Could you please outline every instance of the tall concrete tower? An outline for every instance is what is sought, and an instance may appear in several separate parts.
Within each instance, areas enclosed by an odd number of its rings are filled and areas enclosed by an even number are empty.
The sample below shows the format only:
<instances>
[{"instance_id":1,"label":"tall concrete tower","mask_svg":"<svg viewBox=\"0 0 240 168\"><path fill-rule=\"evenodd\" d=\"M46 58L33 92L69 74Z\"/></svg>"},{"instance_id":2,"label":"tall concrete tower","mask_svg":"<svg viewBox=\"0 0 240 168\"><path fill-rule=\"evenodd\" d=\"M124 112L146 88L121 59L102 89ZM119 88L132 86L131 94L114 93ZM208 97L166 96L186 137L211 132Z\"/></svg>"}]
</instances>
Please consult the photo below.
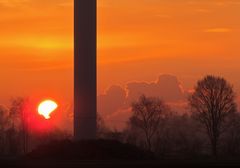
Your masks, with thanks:
<instances>
[{"instance_id":1,"label":"tall concrete tower","mask_svg":"<svg viewBox=\"0 0 240 168\"><path fill-rule=\"evenodd\" d=\"M95 139L96 135L96 0L74 0L74 136L75 140L90 139Z\"/></svg>"}]
</instances>

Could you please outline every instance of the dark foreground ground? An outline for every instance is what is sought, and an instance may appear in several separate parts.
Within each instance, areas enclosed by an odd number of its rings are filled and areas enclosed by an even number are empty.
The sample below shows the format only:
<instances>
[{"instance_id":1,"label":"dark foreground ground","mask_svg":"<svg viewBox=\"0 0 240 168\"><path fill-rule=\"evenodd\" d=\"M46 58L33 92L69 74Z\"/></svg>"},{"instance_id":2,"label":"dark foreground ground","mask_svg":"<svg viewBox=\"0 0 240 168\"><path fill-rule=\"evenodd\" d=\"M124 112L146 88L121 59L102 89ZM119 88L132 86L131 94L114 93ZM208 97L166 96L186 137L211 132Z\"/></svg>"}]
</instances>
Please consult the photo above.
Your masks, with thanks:
<instances>
[{"instance_id":1,"label":"dark foreground ground","mask_svg":"<svg viewBox=\"0 0 240 168\"><path fill-rule=\"evenodd\" d=\"M26 155L19 157L10 157L0 158L0 168L68 168L111 168L109 167L120 168L132 167L143 168L149 168L153 167L168 168L174 167L181 168L179 167L187 168L194 167L192 168L205 167L240 167L240 159L228 159L223 158L219 159L186 159L178 160L174 159L162 160L156 159L152 153L147 151L144 151L134 146L128 144L124 144L117 141L105 140L99 140L85 141L73 142L69 140L62 141L55 141L45 145L40 146L36 149Z\"/></svg>"},{"instance_id":2,"label":"dark foreground ground","mask_svg":"<svg viewBox=\"0 0 240 168\"><path fill-rule=\"evenodd\" d=\"M132 167L143 168L157 167L164 168L169 168L173 167L182 168L188 168L215 167L240 167L240 161L195 161L191 160L179 161L174 160L164 161L91 161L55 161L51 160L47 161L46 160L44 161L23 161L5 162L1 162L0 165L1 168L8 168L6 167L15 168L68 168L111 168L109 167L120 168Z\"/></svg>"}]
</instances>

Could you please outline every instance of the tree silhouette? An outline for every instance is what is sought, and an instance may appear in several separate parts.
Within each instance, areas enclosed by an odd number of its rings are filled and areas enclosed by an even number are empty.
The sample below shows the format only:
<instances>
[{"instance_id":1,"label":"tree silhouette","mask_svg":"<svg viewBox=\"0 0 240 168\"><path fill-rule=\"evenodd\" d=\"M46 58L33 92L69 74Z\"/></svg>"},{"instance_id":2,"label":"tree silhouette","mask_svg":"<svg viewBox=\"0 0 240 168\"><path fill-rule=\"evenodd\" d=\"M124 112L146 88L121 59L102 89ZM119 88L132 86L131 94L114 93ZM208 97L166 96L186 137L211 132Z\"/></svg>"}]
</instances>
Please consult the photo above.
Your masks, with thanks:
<instances>
[{"instance_id":1,"label":"tree silhouette","mask_svg":"<svg viewBox=\"0 0 240 168\"><path fill-rule=\"evenodd\" d=\"M106 138L107 135L105 134L108 134L110 131L107 127L103 118L98 112L97 115L97 138L101 139L102 137L102 139Z\"/></svg>"},{"instance_id":2,"label":"tree silhouette","mask_svg":"<svg viewBox=\"0 0 240 168\"><path fill-rule=\"evenodd\" d=\"M25 113L25 107L27 102L27 98L17 97L10 100L9 115L9 120L10 128L8 131L8 136L10 137L12 145L11 144L12 148L16 148L15 151L21 153L26 153L27 151L27 130L25 122L26 118ZM16 150L19 149L19 151Z\"/></svg>"},{"instance_id":3,"label":"tree silhouette","mask_svg":"<svg viewBox=\"0 0 240 168\"><path fill-rule=\"evenodd\" d=\"M134 102L132 105L132 109L133 113L132 117L130 118L130 122L129 122L132 127L139 128L143 131L145 138L146 145L148 150L152 151L152 143L153 139L157 132L160 125L161 121L165 116L167 110L167 106L160 99L156 98L147 97L143 95L139 98L138 102Z\"/></svg>"},{"instance_id":4,"label":"tree silhouette","mask_svg":"<svg viewBox=\"0 0 240 168\"><path fill-rule=\"evenodd\" d=\"M233 114L229 116L224 124L224 133L221 138L222 144L221 143L222 151L223 151L225 155L231 156L235 156L240 154L239 151L240 153L240 113L233 113Z\"/></svg>"},{"instance_id":5,"label":"tree silhouette","mask_svg":"<svg viewBox=\"0 0 240 168\"><path fill-rule=\"evenodd\" d=\"M217 157L217 150L219 138L222 133L223 129L223 124L228 116L232 113L236 112L235 94L234 93L233 88L224 78L212 76L207 76L198 82L193 93L189 98L189 103L192 109L192 113L194 117L202 123L205 127L209 138L211 143L212 150L212 154Z\"/></svg>"},{"instance_id":6,"label":"tree silhouette","mask_svg":"<svg viewBox=\"0 0 240 168\"><path fill-rule=\"evenodd\" d=\"M5 132L7 128L8 124L8 109L5 107L1 105L0 106L0 155L4 154L6 146L5 148Z\"/></svg>"}]
</instances>

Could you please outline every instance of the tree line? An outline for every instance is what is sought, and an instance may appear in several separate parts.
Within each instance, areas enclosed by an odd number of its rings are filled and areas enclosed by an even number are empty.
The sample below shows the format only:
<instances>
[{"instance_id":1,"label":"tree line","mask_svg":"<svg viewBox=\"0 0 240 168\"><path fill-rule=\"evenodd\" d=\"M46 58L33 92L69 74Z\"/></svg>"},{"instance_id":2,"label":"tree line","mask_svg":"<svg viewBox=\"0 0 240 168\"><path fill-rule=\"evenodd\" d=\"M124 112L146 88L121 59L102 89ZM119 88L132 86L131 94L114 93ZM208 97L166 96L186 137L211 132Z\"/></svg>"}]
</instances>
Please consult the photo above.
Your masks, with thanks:
<instances>
[{"instance_id":1,"label":"tree line","mask_svg":"<svg viewBox=\"0 0 240 168\"><path fill-rule=\"evenodd\" d=\"M27 98L18 97L10 99L10 105L6 106L0 105L0 156L16 156L23 155L29 152L36 147L41 144L47 143L53 140L69 138L69 133L68 133L57 128L52 128L54 129L44 132L33 132L28 129L25 120L25 116L24 109L28 101Z\"/></svg>"},{"instance_id":2,"label":"tree line","mask_svg":"<svg viewBox=\"0 0 240 168\"><path fill-rule=\"evenodd\" d=\"M197 82L193 92L188 97L188 101L189 113L184 114L180 114L171 110L171 109L162 99L155 97L149 97L142 95L137 101L132 103L131 107L132 111L132 115L129 120L126 129L121 132L114 131L110 133L109 129L105 129L105 134L102 133L104 129L100 128L101 132L100 137L114 138L124 142L136 145L146 150L154 152L157 156L162 157L207 157L211 156L215 157L219 156L230 157L240 156L240 114L237 110L236 95L231 84L222 77L208 75Z\"/></svg>"},{"instance_id":3,"label":"tree line","mask_svg":"<svg viewBox=\"0 0 240 168\"><path fill-rule=\"evenodd\" d=\"M209 75L198 81L193 92L187 97L189 112L184 114L173 111L163 100L157 97L149 97L145 95L140 96L139 99L131 104L132 113L124 130L120 131L110 129L105 124L103 119L98 114L97 121L97 137L100 139L114 139L119 141L137 146L145 150L153 152L158 158L193 158L214 156L235 157L240 156L240 114L237 109L236 96L232 85L222 77L214 76ZM69 134L59 129L54 129L49 132L42 134L27 131L25 126L23 109L27 100L23 98L14 98L8 107L0 106L0 155L20 155L30 151L40 144L49 142L53 140L60 139L72 138Z\"/></svg>"}]
</instances>

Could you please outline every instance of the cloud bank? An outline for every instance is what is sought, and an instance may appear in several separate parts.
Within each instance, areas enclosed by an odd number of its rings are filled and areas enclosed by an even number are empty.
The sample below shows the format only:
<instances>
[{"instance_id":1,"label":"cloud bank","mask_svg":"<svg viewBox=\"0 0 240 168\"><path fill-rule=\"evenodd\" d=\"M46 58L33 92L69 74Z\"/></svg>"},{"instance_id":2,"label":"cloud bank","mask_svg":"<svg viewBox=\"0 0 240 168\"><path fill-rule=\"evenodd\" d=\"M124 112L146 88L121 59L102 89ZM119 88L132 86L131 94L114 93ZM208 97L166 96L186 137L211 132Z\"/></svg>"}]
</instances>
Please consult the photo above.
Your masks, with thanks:
<instances>
[{"instance_id":1,"label":"cloud bank","mask_svg":"<svg viewBox=\"0 0 240 168\"><path fill-rule=\"evenodd\" d=\"M184 110L186 103L187 92L185 92L181 83L176 76L170 75L164 74L166 75L160 75L157 80L149 83L147 82L131 82L127 83L125 87L117 86L111 86L105 93L98 96L98 112L105 118L106 122L111 128L122 129L125 125L128 119L131 115L131 103L135 101L143 94L147 96L155 97L159 97L171 106L173 110L182 111Z\"/></svg>"}]
</instances>

